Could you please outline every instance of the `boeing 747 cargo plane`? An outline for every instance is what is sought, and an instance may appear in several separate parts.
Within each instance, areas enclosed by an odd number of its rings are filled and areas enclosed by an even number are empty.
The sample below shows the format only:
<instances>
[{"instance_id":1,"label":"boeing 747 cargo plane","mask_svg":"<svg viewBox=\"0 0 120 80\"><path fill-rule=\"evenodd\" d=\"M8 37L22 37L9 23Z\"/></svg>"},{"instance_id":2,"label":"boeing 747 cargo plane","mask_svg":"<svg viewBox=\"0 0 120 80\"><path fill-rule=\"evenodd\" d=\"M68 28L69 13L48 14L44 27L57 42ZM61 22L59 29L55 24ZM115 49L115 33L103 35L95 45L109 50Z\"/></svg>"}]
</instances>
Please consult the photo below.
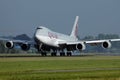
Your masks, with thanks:
<instances>
[{"instance_id":1,"label":"boeing 747 cargo plane","mask_svg":"<svg viewBox=\"0 0 120 80\"><path fill-rule=\"evenodd\" d=\"M70 56L72 55L72 51L78 50L81 51L86 49L86 44L90 44L91 45L96 44L100 45L104 48L110 48L112 46L111 42L114 41L120 41L120 39L113 39L101 40L85 41L79 41L77 37L78 27L78 22L79 16L76 16L76 17L73 27L72 31L70 35L60 34L62 33L55 32L47 28L42 26L38 27L37 28L34 35L34 39L31 41L14 40L8 40L7 38L5 46L10 49L14 48L14 47L16 44L20 46L22 50L25 50L26 51L30 49L30 47L34 47L40 52L42 56L46 56L49 51L51 54L51 56L56 56L58 51L60 54L60 56L66 56L64 55ZM2 39L0 40L4 40L6 39Z\"/></svg>"}]
</instances>

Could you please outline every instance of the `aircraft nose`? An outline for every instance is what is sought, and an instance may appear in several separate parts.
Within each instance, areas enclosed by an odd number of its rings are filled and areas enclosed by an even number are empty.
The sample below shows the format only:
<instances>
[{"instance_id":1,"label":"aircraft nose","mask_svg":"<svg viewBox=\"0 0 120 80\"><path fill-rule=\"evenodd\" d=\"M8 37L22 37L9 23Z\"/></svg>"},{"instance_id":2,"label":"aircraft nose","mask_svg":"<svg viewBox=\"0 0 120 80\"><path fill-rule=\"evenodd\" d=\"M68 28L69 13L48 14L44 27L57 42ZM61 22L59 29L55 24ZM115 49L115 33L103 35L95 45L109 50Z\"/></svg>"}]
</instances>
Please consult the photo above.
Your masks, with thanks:
<instances>
[{"instance_id":1,"label":"aircraft nose","mask_svg":"<svg viewBox=\"0 0 120 80\"><path fill-rule=\"evenodd\" d=\"M34 36L34 40L38 42L39 40L39 36L35 34Z\"/></svg>"},{"instance_id":2,"label":"aircraft nose","mask_svg":"<svg viewBox=\"0 0 120 80\"><path fill-rule=\"evenodd\" d=\"M35 34L34 38L35 37L37 40L39 37L39 35Z\"/></svg>"}]
</instances>

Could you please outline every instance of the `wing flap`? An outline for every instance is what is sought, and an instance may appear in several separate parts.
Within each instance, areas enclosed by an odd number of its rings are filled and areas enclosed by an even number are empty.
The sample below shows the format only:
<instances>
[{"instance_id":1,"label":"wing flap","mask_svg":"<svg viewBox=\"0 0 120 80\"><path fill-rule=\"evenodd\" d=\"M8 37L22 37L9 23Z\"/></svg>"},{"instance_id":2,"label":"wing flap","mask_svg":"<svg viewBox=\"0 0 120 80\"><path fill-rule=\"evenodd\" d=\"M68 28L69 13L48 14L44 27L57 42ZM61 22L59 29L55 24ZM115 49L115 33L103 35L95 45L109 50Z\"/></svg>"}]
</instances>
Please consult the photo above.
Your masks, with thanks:
<instances>
[{"instance_id":1,"label":"wing flap","mask_svg":"<svg viewBox=\"0 0 120 80\"><path fill-rule=\"evenodd\" d=\"M60 41L59 43L58 41L59 45L65 44L68 45L73 45L85 42L83 41L66 41L68 42L64 41Z\"/></svg>"},{"instance_id":2,"label":"wing flap","mask_svg":"<svg viewBox=\"0 0 120 80\"><path fill-rule=\"evenodd\" d=\"M86 44L97 44L102 43L106 41L110 41L108 40L95 40L91 41L85 41Z\"/></svg>"},{"instance_id":3,"label":"wing flap","mask_svg":"<svg viewBox=\"0 0 120 80\"><path fill-rule=\"evenodd\" d=\"M120 41L120 39L112 39L109 41L115 42L116 41Z\"/></svg>"}]
</instances>

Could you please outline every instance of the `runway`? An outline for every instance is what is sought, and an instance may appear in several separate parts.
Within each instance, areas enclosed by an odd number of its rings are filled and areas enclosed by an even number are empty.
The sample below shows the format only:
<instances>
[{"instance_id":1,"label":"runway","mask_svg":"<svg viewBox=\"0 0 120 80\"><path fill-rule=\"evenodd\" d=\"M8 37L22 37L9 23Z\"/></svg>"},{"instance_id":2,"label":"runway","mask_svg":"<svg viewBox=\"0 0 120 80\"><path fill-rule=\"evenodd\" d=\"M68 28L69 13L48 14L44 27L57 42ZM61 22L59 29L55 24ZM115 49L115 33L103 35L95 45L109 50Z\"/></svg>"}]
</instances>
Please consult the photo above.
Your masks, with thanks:
<instances>
[{"instance_id":1,"label":"runway","mask_svg":"<svg viewBox=\"0 0 120 80\"><path fill-rule=\"evenodd\" d=\"M86 68L88 69L85 68L81 69L71 69L73 70L68 69L64 70L66 69L62 70L63 69L59 70L29 70L24 72L37 73L50 73L63 72L83 72L87 71L85 72L94 71L103 71L110 70L108 71L116 70L120 70L120 68Z\"/></svg>"}]
</instances>

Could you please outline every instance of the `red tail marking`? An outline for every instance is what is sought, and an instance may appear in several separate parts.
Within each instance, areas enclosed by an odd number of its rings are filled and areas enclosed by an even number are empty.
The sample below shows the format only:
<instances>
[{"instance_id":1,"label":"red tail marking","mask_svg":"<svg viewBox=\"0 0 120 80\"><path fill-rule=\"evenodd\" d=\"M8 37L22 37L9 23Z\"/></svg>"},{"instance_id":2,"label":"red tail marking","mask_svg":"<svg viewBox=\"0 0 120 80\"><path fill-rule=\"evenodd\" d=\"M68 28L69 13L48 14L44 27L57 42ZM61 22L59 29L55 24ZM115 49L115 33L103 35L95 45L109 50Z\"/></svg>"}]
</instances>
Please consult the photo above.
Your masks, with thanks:
<instances>
[{"instance_id":1,"label":"red tail marking","mask_svg":"<svg viewBox=\"0 0 120 80\"><path fill-rule=\"evenodd\" d=\"M75 31L75 35L77 38L78 34L78 22L76 25Z\"/></svg>"}]
</instances>

